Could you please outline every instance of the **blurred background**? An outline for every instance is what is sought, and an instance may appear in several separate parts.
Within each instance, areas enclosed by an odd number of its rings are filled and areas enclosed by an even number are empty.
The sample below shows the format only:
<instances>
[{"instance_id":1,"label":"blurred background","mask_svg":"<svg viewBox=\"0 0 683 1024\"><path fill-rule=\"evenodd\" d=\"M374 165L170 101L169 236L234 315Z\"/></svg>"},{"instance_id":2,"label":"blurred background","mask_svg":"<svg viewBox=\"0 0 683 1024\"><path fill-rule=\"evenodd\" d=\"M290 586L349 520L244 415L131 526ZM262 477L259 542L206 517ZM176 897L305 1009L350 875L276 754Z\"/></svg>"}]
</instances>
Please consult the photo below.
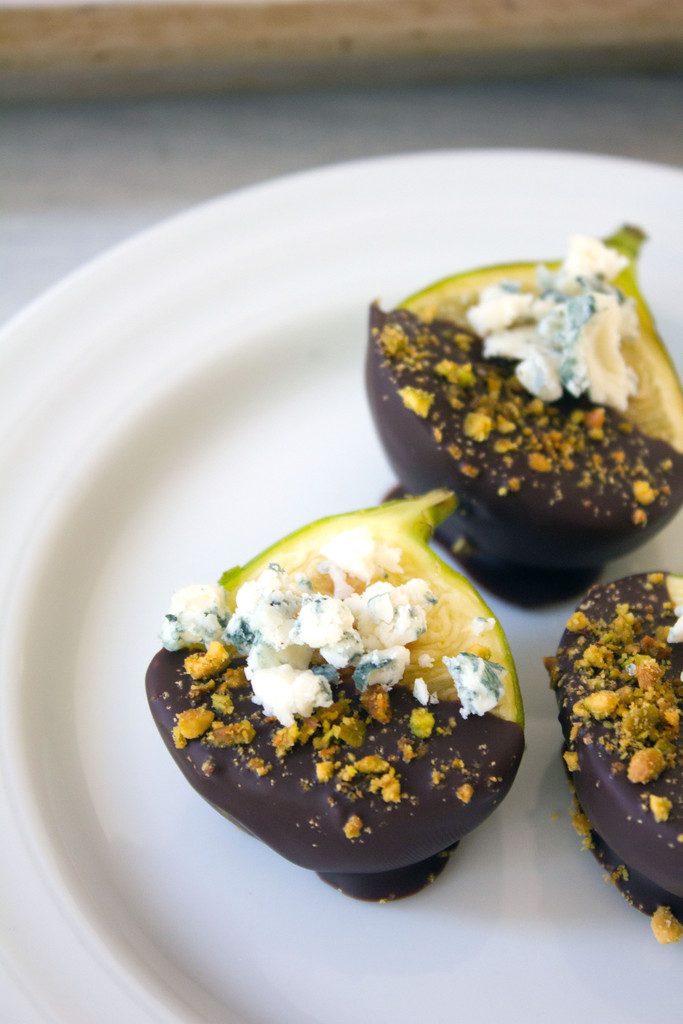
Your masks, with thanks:
<instances>
[{"instance_id":1,"label":"blurred background","mask_svg":"<svg viewBox=\"0 0 683 1024\"><path fill-rule=\"evenodd\" d=\"M136 231L195 202L272 176L337 161L428 149L486 147L533 147L598 152L679 165L683 164L682 106L683 0L373 0L218 0L214 3L120 2L55 3L50 0L0 0L0 322L83 261Z\"/></svg>"}]
</instances>

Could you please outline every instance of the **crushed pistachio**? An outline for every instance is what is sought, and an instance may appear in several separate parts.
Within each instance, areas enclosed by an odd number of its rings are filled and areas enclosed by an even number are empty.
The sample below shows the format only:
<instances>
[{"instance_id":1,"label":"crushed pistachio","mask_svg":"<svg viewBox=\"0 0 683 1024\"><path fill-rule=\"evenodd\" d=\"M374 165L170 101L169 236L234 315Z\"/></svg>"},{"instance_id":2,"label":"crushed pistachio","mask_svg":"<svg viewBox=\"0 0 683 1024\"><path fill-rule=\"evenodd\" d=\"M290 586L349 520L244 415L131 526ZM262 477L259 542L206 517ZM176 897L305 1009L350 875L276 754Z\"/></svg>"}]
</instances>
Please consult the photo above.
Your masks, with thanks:
<instances>
[{"instance_id":1,"label":"crushed pistachio","mask_svg":"<svg viewBox=\"0 0 683 1024\"><path fill-rule=\"evenodd\" d=\"M474 791L473 786L469 783L464 783L456 789L456 796L462 803L467 804L471 801Z\"/></svg>"},{"instance_id":2,"label":"crushed pistachio","mask_svg":"<svg viewBox=\"0 0 683 1024\"><path fill-rule=\"evenodd\" d=\"M673 914L669 907L659 906L651 918L651 926L655 937L660 944L664 944L677 943L683 936L683 926Z\"/></svg>"},{"instance_id":3,"label":"crushed pistachio","mask_svg":"<svg viewBox=\"0 0 683 1024\"><path fill-rule=\"evenodd\" d=\"M673 804L668 798L651 794L649 797L649 807L654 817L656 822L660 823L668 820Z\"/></svg>"},{"instance_id":4,"label":"crushed pistachio","mask_svg":"<svg viewBox=\"0 0 683 1024\"><path fill-rule=\"evenodd\" d=\"M421 418L426 418L434 401L434 394L419 388L409 386L399 389L398 393L402 400L405 407Z\"/></svg>"},{"instance_id":5,"label":"crushed pistachio","mask_svg":"<svg viewBox=\"0 0 683 1024\"><path fill-rule=\"evenodd\" d=\"M202 680L218 674L229 664L230 656L225 646L217 640L209 643L206 652L202 652L191 654L185 658L184 665L185 670L194 680Z\"/></svg>"},{"instance_id":6,"label":"crushed pistachio","mask_svg":"<svg viewBox=\"0 0 683 1024\"><path fill-rule=\"evenodd\" d=\"M344 833L347 839L352 840L358 838L361 834L363 826L362 819L357 815L351 815L347 820L343 828Z\"/></svg>"},{"instance_id":7,"label":"crushed pistachio","mask_svg":"<svg viewBox=\"0 0 683 1024\"><path fill-rule=\"evenodd\" d=\"M426 739L430 737L434 728L435 722L435 716L424 708L417 708L412 710L409 725L410 729L414 736L420 739Z\"/></svg>"},{"instance_id":8,"label":"crushed pistachio","mask_svg":"<svg viewBox=\"0 0 683 1024\"><path fill-rule=\"evenodd\" d=\"M192 740L201 737L210 727L215 717L213 712L205 706L195 708L191 708L177 714L176 719L176 724L179 734L186 740Z\"/></svg>"},{"instance_id":9,"label":"crushed pistachio","mask_svg":"<svg viewBox=\"0 0 683 1024\"><path fill-rule=\"evenodd\" d=\"M212 730L208 733L206 738L208 743L216 747L225 747L250 744L255 735L255 730L251 722L247 718L235 723L227 724L212 723Z\"/></svg>"}]
</instances>

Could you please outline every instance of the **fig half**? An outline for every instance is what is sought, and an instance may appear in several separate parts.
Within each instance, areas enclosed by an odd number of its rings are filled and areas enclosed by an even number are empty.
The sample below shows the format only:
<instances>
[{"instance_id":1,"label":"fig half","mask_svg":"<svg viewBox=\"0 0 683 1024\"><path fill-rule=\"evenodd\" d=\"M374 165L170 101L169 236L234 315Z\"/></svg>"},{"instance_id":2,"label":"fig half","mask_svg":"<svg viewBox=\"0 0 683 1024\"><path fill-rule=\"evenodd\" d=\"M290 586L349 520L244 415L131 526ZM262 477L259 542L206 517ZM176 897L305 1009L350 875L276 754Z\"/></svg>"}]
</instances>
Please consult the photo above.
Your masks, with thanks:
<instances>
[{"instance_id":1,"label":"fig half","mask_svg":"<svg viewBox=\"0 0 683 1024\"><path fill-rule=\"evenodd\" d=\"M523 752L523 708L514 663L502 628L469 582L442 561L427 545L434 527L454 510L454 498L440 489L419 498L399 500L374 508L321 520L285 538L245 565L225 572L220 582L225 602L203 643L193 643L194 649L162 650L154 657L147 672L147 693L152 714L167 748L191 785L220 812L293 862L313 870L342 891L362 899L384 900L410 894L432 880L445 864L450 849L494 809L510 788ZM391 688L381 676L363 673L363 659L379 663L395 647L355 655L331 683L329 699L292 716L288 726L272 715L273 708L256 704L256 673L247 681L250 659L259 642L253 640L246 667L235 647L249 631L240 620L243 596L268 573L281 573L286 581L303 580L312 588L300 607L330 600L340 581L324 553L340 536L348 538L360 528L365 542L392 553L379 570L363 580L345 569L345 600L350 608L369 590L373 593L418 582L428 601L424 631L405 644L410 658L400 681ZM502 684L490 701L479 707L449 659L468 668L476 664L483 681L492 672ZM331 679L336 674L318 649L309 653L310 671ZM376 617L390 629L391 615ZM293 660L288 646L281 658Z\"/></svg>"},{"instance_id":2,"label":"fig half","mask_svg":"<svg viewBox=\"0 0 683 1024\"><path fill-rule=\"evenodd\" d=\"M621 302L629 302L637 323L637 339L621 346L629 371L637 375L637 390L620 409L565 392L551 402L524 390L509 359L484 356L484 341L468 326L466 313L491 284L539 294L536 261L487 267L449 277L411 296L388 314L372 306L367 364L367 383L372 416L391 464L405 493L446 485L459 497L457 513L438 531L443 539L479 556L481 563L500 567L502 579L513 577L519 566L547 573L554 584L593 572L607 560L628 552L671 519L683 501L683 394L677 375L636 282L636 260L644 236L638 229L625 227L606 240L604 246L623 257L625 264L610 286ZM548 275L559 270L559 261L545 263Z\"/></svg>"},{"instance_id":3,"label":"fig half","mask_svg":"<svg viewBox=\"0 0 683 1024\"><path fill-rule=\"evenodd\" d=\"M591 588L569 619L556 656L548 663L558 702L560 721L564 735L564 760L579 804L573 819L587 846L609 871L616 886L634 907L653 917L653 929L662 942L683 936L683 775L683 735L680 728L683 660L683 577L660 571L635 575ZM674 919L667 932L664 921Z\"/></svg>"}]
</instances>

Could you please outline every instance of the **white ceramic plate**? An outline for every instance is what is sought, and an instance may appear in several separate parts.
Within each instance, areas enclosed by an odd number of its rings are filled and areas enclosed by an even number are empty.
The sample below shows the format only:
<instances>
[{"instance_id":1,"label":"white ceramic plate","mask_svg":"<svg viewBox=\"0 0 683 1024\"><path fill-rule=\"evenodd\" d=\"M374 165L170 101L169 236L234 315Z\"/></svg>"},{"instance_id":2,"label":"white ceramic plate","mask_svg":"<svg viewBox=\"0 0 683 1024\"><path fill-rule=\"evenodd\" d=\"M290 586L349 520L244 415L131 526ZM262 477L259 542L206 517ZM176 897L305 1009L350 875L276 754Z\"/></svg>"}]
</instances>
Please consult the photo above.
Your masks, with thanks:
<instances>
[{"instance_id":1,"label":"white ceramic plate","mask_svg":"<svg viewBox=\"0 0 683 1024\"><path fill-rule=\"evenodd\" d=\"M591 156L494 151L418 155L329 168L272 183L214 201L136 238L77 273L12 322L0 339L0 425L2 638L2 901L7 1020L69 1022L240 1021L288 1024L478 1020L574 1022L588 1014L604 1023L677 1019L681 948L656 946L646 919L628 908L580 846L568 820L568 795L558 757L559 728L540 658L554 650L569 606L524 613L493 599L517 659L528 715L528 750L512 793L493 818L464 842L437 884L410 900L380 907L348 900L230 826L192 792L164 750L146 707L142 678L170 592L183 583L208 580L286 532L316 517L376 502L393 482L371 426L361 380L367 303L377 295L390 304L421 285L470 264L560 254L571 230L604 235L626 220L645 226L652 237L642 256L642 282L664 336L674 345L682 334L678 249L683 177L672 169ZM611 574L658 568L681 570L681 520L630 558L608 568Z\"/></svg>"}]
</instances>

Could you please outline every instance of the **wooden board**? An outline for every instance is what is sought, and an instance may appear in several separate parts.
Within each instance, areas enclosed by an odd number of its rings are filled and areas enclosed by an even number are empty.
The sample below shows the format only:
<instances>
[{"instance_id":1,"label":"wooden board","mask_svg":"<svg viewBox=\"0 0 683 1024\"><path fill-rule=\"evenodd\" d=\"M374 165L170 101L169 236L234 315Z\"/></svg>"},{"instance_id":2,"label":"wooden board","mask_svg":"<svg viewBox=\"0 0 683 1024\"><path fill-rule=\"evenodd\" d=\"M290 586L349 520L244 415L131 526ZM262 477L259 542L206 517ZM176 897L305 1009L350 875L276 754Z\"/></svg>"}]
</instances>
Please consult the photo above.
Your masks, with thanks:
<instances>
[{"instance_id":1,"label":"wooden board","mask_svg":"<svg viewBox=\"0 0 683 1024\"><path fill-rule=\"evenodd\" d=\"M216 2L140 3L89 3L26 5L14 0L14 6L0 6L0 94L5 98L114 95L235 88L282 87L319 83L402 81L625 68L679 68L683 51L683 0L493 0L220 0Z\"/></svg>"}]
</instances>

